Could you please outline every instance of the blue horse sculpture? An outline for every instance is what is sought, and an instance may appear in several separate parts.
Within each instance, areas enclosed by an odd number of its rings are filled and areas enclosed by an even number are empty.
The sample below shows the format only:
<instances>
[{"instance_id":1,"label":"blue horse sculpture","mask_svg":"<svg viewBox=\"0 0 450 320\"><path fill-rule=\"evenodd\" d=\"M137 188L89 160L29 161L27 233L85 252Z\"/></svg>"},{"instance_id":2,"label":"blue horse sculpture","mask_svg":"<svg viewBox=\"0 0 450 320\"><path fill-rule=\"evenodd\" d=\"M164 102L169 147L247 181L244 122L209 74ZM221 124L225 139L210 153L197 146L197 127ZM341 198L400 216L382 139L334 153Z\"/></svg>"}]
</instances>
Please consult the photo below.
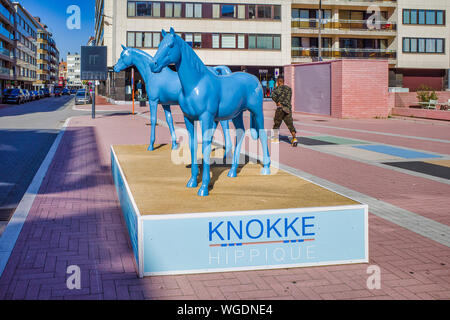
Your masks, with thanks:
<instances>
[{"instance_id":1,"label":"blue horse sculpture","mask_svg":"<svg viewBox=\"0 0 450 320\"><path fill-rule=\"evenodd\" d=\"M171 105L180 104L180 101L184 101L182 89L178 74L167 67L163 69L160 73L153 73L150 67L153 62L153 57L147 53L141 50L133 48L128 48L122 45L123 50L121 54L120 58L114 67L114 72L119 72L133 65L137 68L143 79L146 86L150 109L151 117L151 130L150 143L148 149L149 151L154 150L155 135L155 131L157 115L157 107L158 103L162 104L165 114L167 123L170 131L172 142L172 149L177 149L178 145L176 141L177 138L175 133L171 111ZM228 121L221 121L221 125L224 133L225 147L225 156L231 154L232 146L229 128ZM216 67L208 67L210 71L220 75L230 74L231 70L226 66L218 66Z\"/></svg>"},{"instance_id":2,"label":"blue horse sculpture","mask_svg":"<svg viewBox=\"0 0 450 320\"><path fill-rule=\"evenodd\" d=\"M199 171L196 158L197 154L195 139L194 121L201 120L203 140L202 144L203 164L202 184L198 192L198 196L207 196L210 179L210 162L211 144L217 121L231 119L236 129L236 144L231 169L228 174L229 177L236 177L241 147L244 136L243 111L249 110L251 114L251 129L252 137L256 139L259 137L263 148L263 165L262 174L270 174L270 160L267 137L264 127L263 102L263 92L260 83L256 77L248 73L238 72L223 76L218 76L209 71L191 47L171 29L169 34L162 30L163 39L154 58L151 68L153 72L163 72L164 68L171 64L175 64L184 94L180 102L180 106L184 114L186 126L190 136L191 162L191 177L186 187L197 187L197 178Z\"/></svg>"}]
</instances>

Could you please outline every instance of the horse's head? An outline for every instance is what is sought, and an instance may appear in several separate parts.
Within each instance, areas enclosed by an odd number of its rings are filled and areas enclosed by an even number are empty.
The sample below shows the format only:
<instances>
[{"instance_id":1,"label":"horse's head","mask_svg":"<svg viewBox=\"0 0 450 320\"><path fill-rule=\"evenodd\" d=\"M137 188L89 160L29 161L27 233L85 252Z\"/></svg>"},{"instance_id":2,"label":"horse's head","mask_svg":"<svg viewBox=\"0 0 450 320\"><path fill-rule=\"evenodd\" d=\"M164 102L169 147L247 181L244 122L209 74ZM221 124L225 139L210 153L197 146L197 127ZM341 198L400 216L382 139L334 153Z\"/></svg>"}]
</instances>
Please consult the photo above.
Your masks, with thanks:
<instances>
[{"instance_id":1,"label":"horse's head","mask_svg":"<svg viewBox=\"0 0 450 320\"><path fill-rule=\"evenodd\" d=\"M131 54L132 54L131 49L126 47L122 45L123 50L118 61L117 62L114 67L114 71L117 72L119 72L127 68L133 64Z\"/></svg>"},{"instance_id":2,"label":"horse's head","mask_svg":"<svg viewBox=\"0 0 450 320\"><path fill-rule=\"evenodd\" d=\"M166 33L163 29L162 31L163 39L160 44L156 54L154 57L154 61L151 67L152 72L161 72L162 69L174 63L177 64L181 59L181 49L177 41L177 36L173 28L171 28L169 33Z\"/></svg>"}]
</instances>

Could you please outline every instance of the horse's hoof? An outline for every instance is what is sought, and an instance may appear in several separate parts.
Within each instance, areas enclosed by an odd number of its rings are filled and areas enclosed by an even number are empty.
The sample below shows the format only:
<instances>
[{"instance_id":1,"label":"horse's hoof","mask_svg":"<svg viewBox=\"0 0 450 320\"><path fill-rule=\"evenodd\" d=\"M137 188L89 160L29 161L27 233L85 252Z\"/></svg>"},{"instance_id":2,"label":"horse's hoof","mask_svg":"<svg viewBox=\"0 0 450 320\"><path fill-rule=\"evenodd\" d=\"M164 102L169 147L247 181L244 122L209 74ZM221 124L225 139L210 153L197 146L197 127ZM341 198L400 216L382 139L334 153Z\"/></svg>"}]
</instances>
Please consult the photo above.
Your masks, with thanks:
<instances>
[{"instance_id":1,"label":"horse's hoof","mask_svg":"<svg viewBox=\"0 0 450 320\"><path fill-rule=\"evenodd\" d=\"M237 173L236 170L231 169L228 174L227 176L231 178L233 178L237 177Z\"/></svg>"},{"instance_id":2,"label":"horse's hoof","mask_svg":"<svg viewBox=\"0 0 450 320\"><path fill-rule=\"evenodd\" d=\"M154 151L154 146L153 145L149 145L149 146L147 150L148 151Z\"/></svg>"},{"instance_id":3,"label":"horse's hoof","mask_svg":"<svg viewBox=\"0 0 450 320\"><path fill-rule=\"evenodd\" d=\"M261 175L269 175L271 174L270 167L263 167L261 170Z\"/></svg>"},{"instance_id":4,"label":"horse's hoof","mask_svg":"<svg viewBox=\"0 0 450 320\"><path fill-rule=\"evenodd\" d=\"M202 186L198 191L198 196L208 196L209 194L209 192L208 187L204 186Z\"/></svg>"},{"instance_id":5,"label":"horse's hoof","mask_svg":"<svg viewBox=\"0 0 450 320\"><path fill-rule=\"evenodd\" d=\"M178 144L175 142L173 142L172 145L172 150L177 150L179 148L179 144Z\"/></svg>"},{"instance_id":6,"label":"horse's hoof","mask_svg":"<svg viewBox=\"0 0 450 320\"><path fill-rule=\"evenodd\" d=\"M186 186L188 188L196 188L198 186L197 179L198 178L193 179L195 178L191 178L188 182Z\"/></svg>"}]
</instances>

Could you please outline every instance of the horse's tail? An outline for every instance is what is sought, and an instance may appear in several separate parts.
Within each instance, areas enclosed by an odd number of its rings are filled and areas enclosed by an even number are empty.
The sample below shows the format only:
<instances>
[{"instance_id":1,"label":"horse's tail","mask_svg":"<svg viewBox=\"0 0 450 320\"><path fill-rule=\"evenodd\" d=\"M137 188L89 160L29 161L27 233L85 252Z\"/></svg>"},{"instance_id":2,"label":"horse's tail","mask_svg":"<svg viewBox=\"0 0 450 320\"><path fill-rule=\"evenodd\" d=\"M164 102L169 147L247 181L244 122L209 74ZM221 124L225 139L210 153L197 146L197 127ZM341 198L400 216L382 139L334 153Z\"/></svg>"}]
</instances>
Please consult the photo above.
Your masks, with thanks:
<instances>
[{"instance_id":1,"label":"horse's tail","mask_svg":"<svg viewBox=\"0 0 450 320\"><path fill-rule=\"evenodd\" d=\"M259 134L257 129L256 128L256 122L254 118L254 114L252 112L250 115L250 132L253 139L256 140L259 138Z\"/></svg>"}]
</instances>

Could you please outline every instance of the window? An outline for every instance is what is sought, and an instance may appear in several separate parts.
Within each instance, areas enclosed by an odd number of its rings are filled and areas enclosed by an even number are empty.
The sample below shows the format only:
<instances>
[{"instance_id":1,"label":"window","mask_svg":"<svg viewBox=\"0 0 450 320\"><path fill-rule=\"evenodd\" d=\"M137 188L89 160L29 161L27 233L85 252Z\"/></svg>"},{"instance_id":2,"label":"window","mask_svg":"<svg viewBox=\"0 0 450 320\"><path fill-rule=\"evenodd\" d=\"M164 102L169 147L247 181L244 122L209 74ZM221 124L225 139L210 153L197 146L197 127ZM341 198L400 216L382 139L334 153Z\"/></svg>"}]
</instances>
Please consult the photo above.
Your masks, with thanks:
<instances>
[{"instance_id":1,"label":"window","mask_svg":"<svg viewBox=\"0 0 450 320\"><path fill-rule=\"evenodd\" d=\"M153 17L160 17L160 5L161 7L160 3L155 2L154 4L153 2Z\"/></svg>"},{"instance_id":2,"label":"window","mask_svg":"<svg viewBox=\"0 0 450 320\"><path fill-rule=\"evenodd\" d=\"M127 35L127 46L130 47L135 47L135 34L132 32L128 32ZM42 57L41 58L42 60Z\"/></svg>"},{"instance_id":3,"label":"window","mask_svg":"<svg viewBox=\"0 0 450 320\"><path fill-rule=\"evenodd\" d=\"M160 42L160 38L161 36L159 32L157 33L153 33L153 47L155 48L159 47Z\"/></svg>"},{"instance_id":4,"label":"window","mask_svg":"<svg viewBox=\"0 0 450 320\"><path fill-rule=\"evenodd\" d=\"M213 34L212 37L212 48L219 48L220 39L218 34Z\"/></svg>"},{"instance_id":5,"label":"window","mask_svg":"<svg viewBox=\"0 0 450 320\"><path fill-rule=\"evenodd\" d=\"M438 25L445 25L445 14L443 10L425 10L407 9L403 9L403 24L415 24Z\"/></svg>"},{"instance_id":6,"label":"window","mask_svg":"<svg viewBox=\"0 0 450 320\"><path fill-rule=\"evenodd\" d=\"M197 18L202 18L202 4L195 4L194 7L194 17Z\"/></svg>"},{"instance_id":7,"label":"window","mask_svg":"<svg viewBox=\"0 0 450 320\"><path fill-rule=\"evenodd\" d=\"M185 39L184 39L186 43L192 47L193 45L193 34L185 34Z\"/></svg>"},{"instance_id":8,"label":"window","mask_svg":"<svg viewBox=\"0 0 450 320\"><path fill-rule=\"evenodd\" d=\"M135 47L140 48L143 46L143 36L142 32L136 32L135 35L136 35L135 40L136 38L135 43Z\"/></svg>"},{"instance_id":9,"label":"window","mask_svg":"<svg viewBox=\"0 0 450 320\"><path fill-rule=\"evenodd\" d=\"M195 34L194 36L194 40L193 47L196 48L201 48L202 46L202 35L200 34Z\"/></svg>"},{"instance_id":10,"label":"window","mask_svg":"<svg viewBox=\"0 0 450 320\"><path fill-rule=\"evenodd\" d=\"M444 11L437 11L436 14L436 24L439 25L444 25Z\"/></svg>"},{"instance_id":11,"label":"window","mask_svg":"<svg viewBox=\"0 0 450 320\"><path fill-rule=\"evenodd\" d=\"M248 48L251 49L256 49L256 36L254 35L249 35L248 38Z\"/></svg>"},{"instance_id":12,"label":"window","mask_svg":"<svg viewBox=\"0 0 450 320\"><path fill-rule=\"evenodd\" d=\"M235 5L222 5L221 12L221 17L228 18L235 18L236 16L236 10Z\"/></svg>"},{"instance_id":13,"label":"window","mask_svg":"<svg viewBox=\"0 0 450 320\"><path fill-rule=\"evenodd\" d=\"M425 24L425 10L419 10L418 13L418 18L419 16L418 23L421 24Z\"/></svg>"},{"instance_id":14,"label":"window","mask_svg":"<svg viewBox=\"0 0 450 320\"><path fill-rule=\"evenodd\" d=\"M255 19L256 17L256 5L248 5L248 11L249 19Z\"/></svg>"},{"instance_id":15,"label":"window","mask_svg":"<svg viewBox=\"0 0 450 320\"><path fill-rule=\"evenodd\" d=\"M259 19L263 18L268 19L272 18L271 12L272 6L268 5L258 5L258 17Z\"/></svg>"},{"instance_id":16,"label":"window","mask_svg":"<svg viewBox=\"0 0 450 320\"><path fill-rule=\"evenodd\" d=\"M260 49L273 49L273 40L272 36L266 36L258 35L257 38L257 48Z\"/></svg>"},{"instance_id":17,"label":"window","mask_svg":"<svg viewBox=\"0 0 450 320\"><path fill-rule=\"evenodd\" d=\"M281 6L279 5L275 5L274 8L274 14L273 19L277 20L281 20Z\"/></svg>"},{"instance_id":18,"label":"window","mask_svg":"<svg viewBox=\"0 0 450 320\"><path fill-rule=\"evenodd\" d=\"M238 36L238 49L245 49L245 35L241 34L239 35Z\"/></svg>"},{"instance_id":19,"label":"window","mask_svg":"<svg viewBox=\"0 0 450 320\"><path fill-rule=\"evenodd\" d=\"M403 38L403 52L406 53L445 53L445 39L427 38Z\"/></svg>"},{"instance_id":20,"label":"window","mask_svg":"<svg viewBox=\"0 0 450 320\"><path fill-rule=\"evenodd\" d=\"M238 19L245 19L245 5L238 5Z\"/></svg>"},{"instance_id":21,"label":"window","mask_svg":"<svg viewBox=\"0 0 450 320\"><path fill-rule=\"evenodd\" d=\"M222 41L222 48L236 48L236 37L233 33L233 35L226 34L223 34L221 39Z\"/></svg>"},{"instance_id":22,"label":"window","mask_svg":"<svg viewBox=\"0 0 450 320\"><path fill-rule=\"evenodd\" d=\"M273 49L280 50L281 50L281 36L274 36L273 41Z\"/></svg>"},{"instance_id":23,"label":"window","mask_svg":"<svg viewBox=\"0 0 450 320\"><path fill-rule=\"evenodd\" d=\"M213 18L220 18L220 5L218 4L213 4Z\"/></svg>"},{"instance_id":24,"label":"window","mask_svg":"<svg viewBox=\"0 0 450 320\"><path fill-rule=\"evenodd\" d=\"M403 52L410 52L410 39L408 38L403 38Z\"/></svg>"},{"instance_id":25,"label":"window","mask_svg":"<svg viewBox=\"0 0 450 320\"><path fill-rule=\"evenodd\" d=\"M174 13L173 17L179 17L177 18L181 17L182 5L181 3L174 3Z\"/></svg>"},{"instance_id":26,"label":"window","mask_svg":"<svg viewBox=\"0 0 450 320\"><path fill-rule=\"evenodd\" d=\"M173 3L165 3L165 17L173 17Z\"/></svg>"},{"instance_id":27,"label":"window","mask_svg":"<svg viewBox=\"0 0 450 320\"><path fill-rule=\"evenodd\" d=\"M136 16L151 16L152 14L152 4L153 3L145 1L147 2L136 2Z\"/></svg>"},{"instance_id":28,"label":"window","mask_svg":"<svg viewBox=\"0 0 450 320\"><path fill-rule=\"evenodd\" d=\"M152 46L152 33L147 32L145 33L144 34L144 47L149 48L153 47Z\"/></svg>"},{"instance_id":29,"label":"window","mask_svg":"<svg viewBox=\"0 0 450 320\"><path fill-rule=\"evenodd\" d=\"M436 23L436 12L431 10L427 10L426 13L426 24L430 24L435 25Z\"/></svg>"},{"instance_id":30,"label":"window","mask_svg":"<svg viewBox=\"0 0 450 320\"><path fill-rule=\"evenodd\" d=\"M194 16L194 4L192 3L186 3L185 6L185 17L188 18L193 18Z\"/></svg>"}]
</instances>

